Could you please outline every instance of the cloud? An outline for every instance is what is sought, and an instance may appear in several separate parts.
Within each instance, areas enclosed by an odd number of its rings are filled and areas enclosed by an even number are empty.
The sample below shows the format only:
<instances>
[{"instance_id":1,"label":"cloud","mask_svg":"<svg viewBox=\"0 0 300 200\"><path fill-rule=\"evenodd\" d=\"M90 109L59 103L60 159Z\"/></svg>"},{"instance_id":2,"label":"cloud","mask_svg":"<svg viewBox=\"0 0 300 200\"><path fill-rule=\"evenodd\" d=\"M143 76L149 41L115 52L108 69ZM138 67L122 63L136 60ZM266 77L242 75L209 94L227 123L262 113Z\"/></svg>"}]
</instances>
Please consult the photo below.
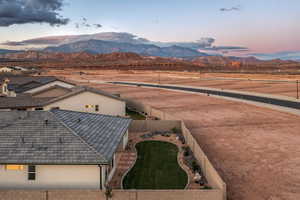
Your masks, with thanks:
<instances>
[{"instance_id":1,"label":"cloud","mask_svg":"<svg viewBox=\"0 0 300 200\"><path fill-rule=\"evenodd\" d=\"M103 26L100 24L95 24L93 25L97 28L101 28Z\"/></svg>"},{"instance_id":2,"label":"cloud","mask_svg":"<svg viewBox=\"0 0 300 200\"><path fill-rule=\"evenodd\" d=\"M250 50L246 47L236 46L215 46L207 48L206 47L207 50L220 51L248 51Z\"/></svg>"},{"instance_id":3,"label":"cloud","mask_svg":"<svg viewBox=\"0 0 300 200\"><path fill-rule=\"evenodd\" d=\"M197 50L203 48L211 47L212 45L215 41L215 39L213 38L207 37L203 37L205 38L199 38L201 39L191 42L150 42L161 47L174 46L180 46L182 47L195 49Z\"/></svg>"},{"instance_id":4,"label":"cloud","mask_svg":"<svg viewBox=\"0 0 300 200\"><path fill-rule=\"evenodd\" d=\"M282 51L284 52L267 53L261 53L251 54L251 55L256 57L260 59L267 60L277 59L288 60L295 60L300 61L300 51Z\"/></svg>"},{"instance_id":5,"label":"cloud","mask_svg":"<svg viewBox=\"0 0 300 200\"><path fill-rule=\"evenodd\" d=\"M241 10L240 6L234 6L236 7L226 8L220 8L220 11L224 12L233 11L240 11Z\"/></svg>"},{"instance_id":6,"label":"cloud","mask_svg":"<svg viewBox=\"0 0 300 200\"><path fill-rule=\"evenodd\" d=\"M10 46L19 46L40 45L58 45L62 44L75 42L79 41L92 40L90 39L98 40L113 41L122 43L126 43L139 44L149 43L150 41L144 38L141 38L135 35L130 33L119 32L101 32L103 33L93 34L78 35L56 36L47 37L28 39L30 40L16 41L9 41L2 43L1 44L1 45ZM75 22L75 26L81 27L81 24Z\"/></svg>"},{"instance_id":7,"label":"cloud","mask_svg":"<svg viewBox=\"0 0 300 200\"><path fill-rule=\"evenodd\" d=\"M75 28L79 29L80 28L90 28L92 27L97 28L101 28L102 26L102 25L98 23L94 24L91 24L89 23L87 18L83 17L82 17L80 22L75 23Z\"/></svg>"},{"instance_id":8,"label":"cloud","mask_svg":"<svg viewBox=\"0 0 300 200\"><path fill-rule=\"evenodd\" d=\"M63 6L63 0L0 0L0 26L6 27L17 24L38 23L47 23L51 25L64 25L68 23L69 19L62 17L59 13Z\"/></svg>"}]
</instances>

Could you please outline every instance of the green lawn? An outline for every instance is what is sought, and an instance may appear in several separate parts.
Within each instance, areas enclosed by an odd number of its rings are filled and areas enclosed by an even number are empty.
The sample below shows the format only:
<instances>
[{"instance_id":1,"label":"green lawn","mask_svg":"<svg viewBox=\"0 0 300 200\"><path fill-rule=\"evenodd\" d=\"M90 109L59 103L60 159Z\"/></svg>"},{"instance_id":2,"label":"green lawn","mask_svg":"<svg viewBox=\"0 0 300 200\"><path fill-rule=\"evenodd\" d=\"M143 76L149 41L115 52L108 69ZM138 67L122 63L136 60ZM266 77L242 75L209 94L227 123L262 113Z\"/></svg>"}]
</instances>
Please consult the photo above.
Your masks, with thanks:
<instances>
[{"instance_id":1,"label":"green lawn","mask_svg":"<svg viewBox=\"0 0 300 200\"><path fill-rule=\"evenodd\" d=\"M170 143L157 141L145 141L137 144L136 146L138 153L138 157L137 161L134 166L131 170L125 177L123 181L123 185L124 189L184 189L187 183L188 179L186 172L178 165L177 159L178 149L176 145Z\"/></svg>"}]
</instances>

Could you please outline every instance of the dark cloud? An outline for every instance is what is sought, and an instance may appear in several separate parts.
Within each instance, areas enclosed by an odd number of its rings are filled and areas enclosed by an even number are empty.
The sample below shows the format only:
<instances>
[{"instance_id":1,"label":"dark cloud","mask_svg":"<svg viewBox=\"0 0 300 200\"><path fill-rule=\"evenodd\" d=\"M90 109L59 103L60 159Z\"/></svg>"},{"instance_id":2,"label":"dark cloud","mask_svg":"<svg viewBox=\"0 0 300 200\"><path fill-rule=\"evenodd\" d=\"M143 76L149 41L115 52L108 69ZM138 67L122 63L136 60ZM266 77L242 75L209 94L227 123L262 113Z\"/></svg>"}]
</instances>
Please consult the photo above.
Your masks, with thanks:
<instances>
[{"instance_id":1,"label":"dark cloud","mask_svg":"<svg viewBox=\"0 0 300 200\"><path fill-rule=\"evenodd\" d=\"M220 11L224 12L233 11L240 11L241 10L240 6L234 6L236 7L226 8L220 8Z\"/></svg>"},{"instance_id":2,"label":"dark cloud","mask_svg":"<svg viewBox=\"0 0 300 200\"><path fill-rule=\"evenodd\" d=\"M87 18L83 17L82 17L80 21L80 22L75 23L75 26L77 29L82 28L90 28L92 27L97 28L101 28L102 26L103 25L96 23L98 24L91 24L89 23Z\"/></svg>"},{"instance_id":3,"label":"dark cloud","mask_svg":"<svg viewBox=\"0 0 300 200\"><path fill-rule=\"evenodd\" d=\"M103 26L100 24L95 24L93 25L97 28L101 28Z\"/></svg>"},{"instance_id":4,"label":"dark cloud","mask_svg":"<svg viewBox=\"0 0 300 200\"><path fill-rule=\"evenodd\" d=\"M234 46L211 46L213 47L206 48L206 50L219 51L246 51L250 50L246 47Z\"/></svg>"},{"instance_id":5,"label":"dark cloud","mask_svg":"<svg viewBox=\"0 0 300 200\"><path fill-rule=\"evenodd\" d=\"M63 6L63 0L0 0L0 26L10 26L16 24L39 23L47 23L51 25L64 25L68 23L69 19L62 17L59 13Z\"/></svg>"}]
</instances>

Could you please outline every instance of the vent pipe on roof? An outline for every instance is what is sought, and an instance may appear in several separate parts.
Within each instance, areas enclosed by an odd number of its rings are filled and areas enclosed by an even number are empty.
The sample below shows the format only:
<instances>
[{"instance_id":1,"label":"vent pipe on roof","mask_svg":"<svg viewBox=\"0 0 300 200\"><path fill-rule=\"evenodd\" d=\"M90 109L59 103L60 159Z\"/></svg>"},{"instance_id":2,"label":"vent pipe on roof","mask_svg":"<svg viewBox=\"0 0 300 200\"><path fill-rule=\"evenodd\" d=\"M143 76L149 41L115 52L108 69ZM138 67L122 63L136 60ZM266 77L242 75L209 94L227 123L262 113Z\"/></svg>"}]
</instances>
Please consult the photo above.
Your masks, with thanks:
<instances>
[{"instance_id":1,"label":"vent pipe on roof","mask_svg":"<svg viewBox=\"0 0 300 200\"><path fill-rule=\"evenodd\" d=\"M47 119L44 121L46 126L48 125L49 121Z\"/></svg>"},{"instance_id":2,"label":"vent pipe on roof","mask_svg":"<svg viewBox=\"0 0 300 200\"><path fill-rule=\"evenodd\" d=\"M78 123L82 122L81 121L80 117L79 119L78 117Z\"/></svg>"},{"instance_id":3,"label":"vent pipe on roof","mask_svg":"<svg viewBox=\"0 0 300 200\"><path fill-rule=\"evenodd\" d=\"M62 144L63 144L63 138L60 137L59 139L59 143Z\"/></svg>"}]
</instances>

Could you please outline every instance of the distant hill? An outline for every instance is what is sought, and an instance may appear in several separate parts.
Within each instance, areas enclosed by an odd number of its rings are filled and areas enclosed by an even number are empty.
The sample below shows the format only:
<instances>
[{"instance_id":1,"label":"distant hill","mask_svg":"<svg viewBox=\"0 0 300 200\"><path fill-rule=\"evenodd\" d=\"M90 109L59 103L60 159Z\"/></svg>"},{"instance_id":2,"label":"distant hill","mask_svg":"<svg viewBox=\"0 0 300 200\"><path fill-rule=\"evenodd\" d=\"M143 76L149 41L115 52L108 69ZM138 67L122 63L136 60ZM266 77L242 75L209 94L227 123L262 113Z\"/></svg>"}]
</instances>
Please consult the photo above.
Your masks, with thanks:
<instances>
[{"instance_id":1,"label":"distant hill","mask_svg":"<svg viewBox=\"0 0 300 200\"><path fill-rule=\"evenodd\" d=\"M96 40L90 40L86 41L81 41L73 43L61 45L56 47L48 47L43 50L49 52L73 53L80 52L85 52L93 54L104 54L116 52L130 52L139 54L145 56L173 57L182 58L187 58L201 56L207 56L207 54L199 52L193 49L176 46L166 47L159 47L155 45L145 44L140 44L124 43L108 41Z\"/></svg>"},{"instance_id":2,"label":"distant hill","mask_svg":"<svg viewBox=\"0 0 300 200\"><path fill-rule=\"evenodd\" d=\"M236 57L230 56L232 57L218 56L204 56L200 57L199 57L192 59L191 63L196 64L202 66L229 66L233 67L250 66L259 66L261 65L266 66L270 66L277 67L275 66L280 65L299 64L295 61L285 60L276 59L272 60L261 60L254 57Z\"/></svg>"},{"instance_id":3,"label":"distant hill","mask_svg":"<svg viewBox=\"0 0 300 200\"><path fill-rule=\"evenodd\" d=\"M0 54L14 53L22 52L24 51L15 50L1 49L0 50Z\"/></svg>"}]
</instances>

